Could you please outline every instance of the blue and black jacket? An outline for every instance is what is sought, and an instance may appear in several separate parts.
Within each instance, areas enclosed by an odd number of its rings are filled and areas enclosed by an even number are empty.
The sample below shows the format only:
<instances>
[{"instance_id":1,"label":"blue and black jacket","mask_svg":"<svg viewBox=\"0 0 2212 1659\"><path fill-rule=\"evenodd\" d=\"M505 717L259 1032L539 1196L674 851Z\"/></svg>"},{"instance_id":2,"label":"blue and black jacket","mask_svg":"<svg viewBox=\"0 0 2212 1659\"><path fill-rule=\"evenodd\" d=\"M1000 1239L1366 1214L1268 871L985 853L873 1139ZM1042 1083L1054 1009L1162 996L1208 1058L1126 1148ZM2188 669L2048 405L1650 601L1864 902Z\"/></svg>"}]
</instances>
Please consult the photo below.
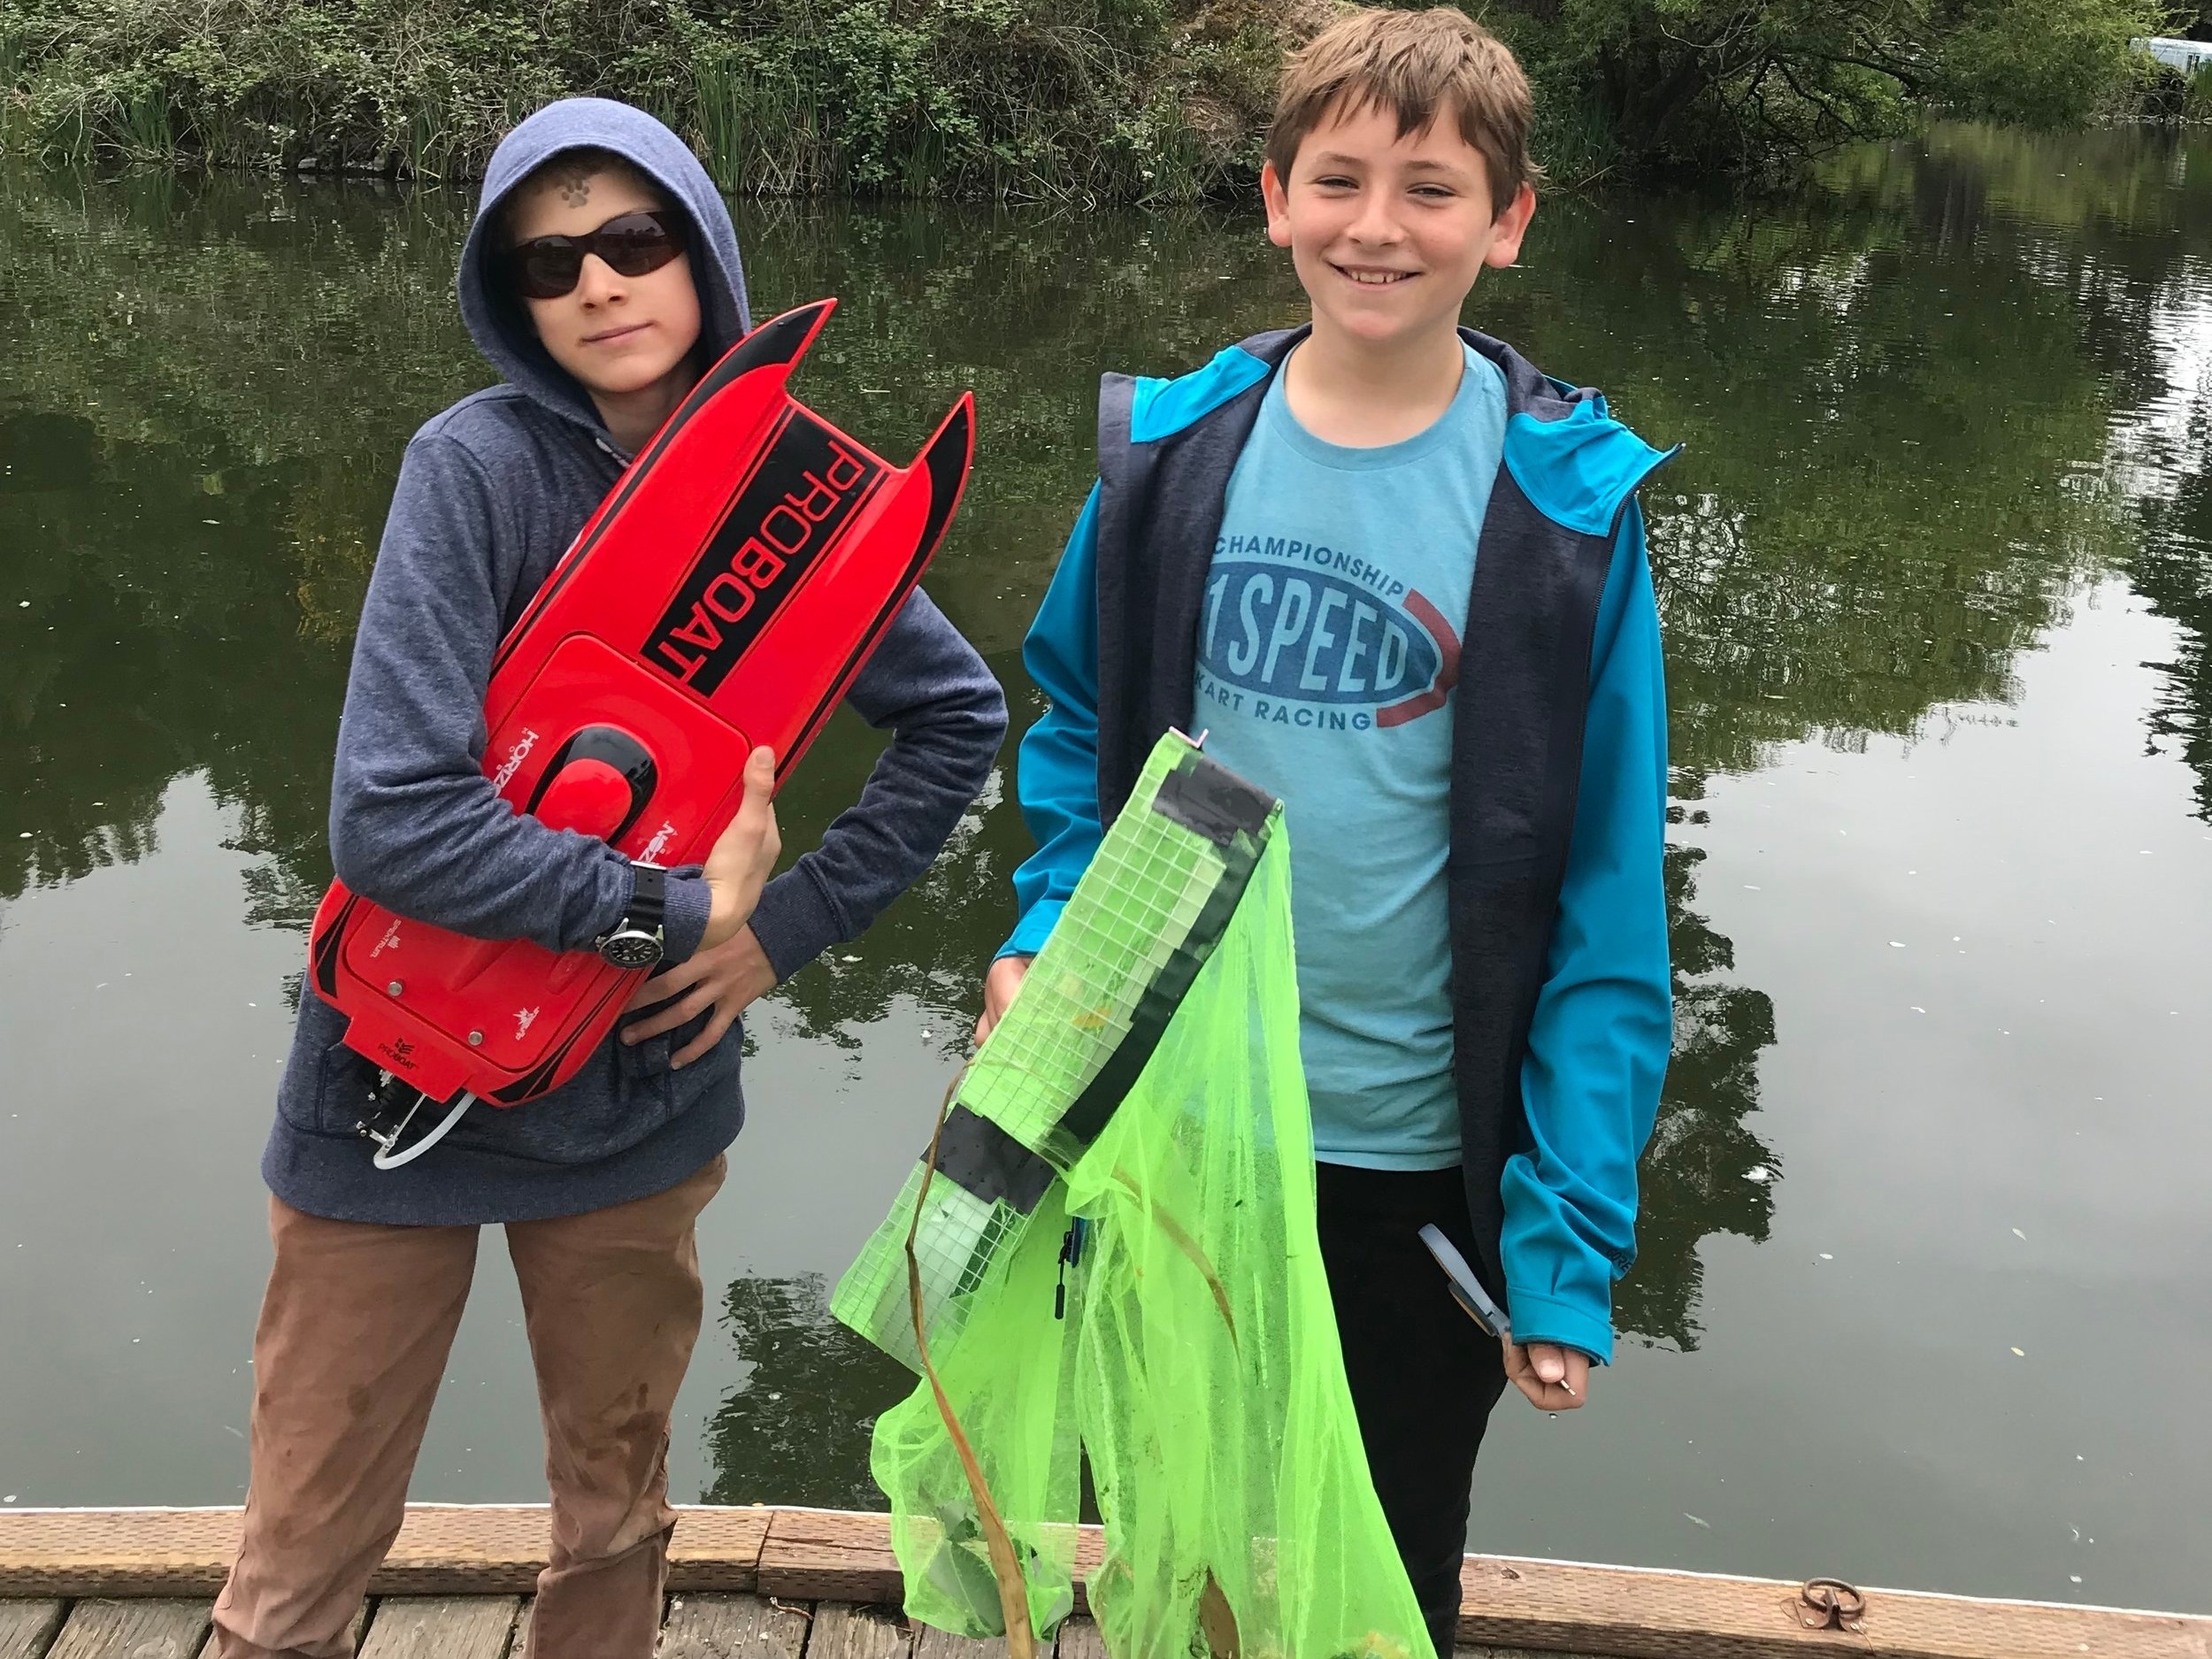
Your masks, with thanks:
<instances>
[{"instance_id":1,"label":"blue and black jacket","mask_svg":"<svg viewBox=\"0 0 2212 1659\"><path fill-rule=\"evenodd\" d=\"M1455 1052L1464 1173L1483 1278L1507 1305L1518 1340L1558 1341L1610 1360L1610 1286L1633 1260L1637 1160L1651 1130L1671 1043L1671 988L1663 874L1666 721L1657 618L1635 488L1665 458L1609 415L1601 396L1552 381L1502 342L1462 332L1505 376L1509 417L1502 465L1478 542L1454 717L1448 872ZM1052 704L1021 744L1018 798L1039 849L1013 878L1023 915L1001 955L1040 949L1156 738L1170 726L1193 730L1197 623L1231 478L1272 377L1307 330L1256 335L1175 380L1105 376L1099 418L1100 472L1025 645L1025 664Z\"/></svg>"}]
</instances>

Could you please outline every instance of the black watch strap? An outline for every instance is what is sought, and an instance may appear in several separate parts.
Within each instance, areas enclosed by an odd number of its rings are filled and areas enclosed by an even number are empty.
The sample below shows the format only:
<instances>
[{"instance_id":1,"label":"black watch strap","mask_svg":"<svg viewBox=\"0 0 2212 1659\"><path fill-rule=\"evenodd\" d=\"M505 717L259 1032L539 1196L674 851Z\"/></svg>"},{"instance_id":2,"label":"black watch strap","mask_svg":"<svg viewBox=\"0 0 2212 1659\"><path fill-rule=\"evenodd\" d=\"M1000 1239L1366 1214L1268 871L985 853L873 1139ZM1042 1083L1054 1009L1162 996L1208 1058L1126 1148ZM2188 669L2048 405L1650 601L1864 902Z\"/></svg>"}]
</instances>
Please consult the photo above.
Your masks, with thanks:
<instances>
[{"instance_id":1,"label":"black watch strap","mask_svg":"<svg viewBox=\"0 0 2212 1659\"><path fill-rule=\"evenodd\" d=\"M628 927L646 932L658 932L664 925L666 908L666 872L662 867L642 863L633 863L634 894L624 921Z\"/></svg>"}]
</instances>

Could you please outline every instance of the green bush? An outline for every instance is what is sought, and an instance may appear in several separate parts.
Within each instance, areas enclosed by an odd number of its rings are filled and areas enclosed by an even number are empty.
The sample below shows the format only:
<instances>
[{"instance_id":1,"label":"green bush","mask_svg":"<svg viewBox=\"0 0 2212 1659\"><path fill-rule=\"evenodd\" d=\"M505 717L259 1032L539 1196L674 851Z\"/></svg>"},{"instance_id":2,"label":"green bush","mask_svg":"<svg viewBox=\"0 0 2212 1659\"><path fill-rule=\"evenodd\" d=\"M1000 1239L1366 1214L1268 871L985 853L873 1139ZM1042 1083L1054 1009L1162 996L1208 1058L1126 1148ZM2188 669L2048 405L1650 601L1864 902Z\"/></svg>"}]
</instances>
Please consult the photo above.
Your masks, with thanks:
<instances>
[{"instance_id":1,"label":"green bush","mask_svg":"<svg viewBox=\"0 0 2212 1659\"><path fill-rule=\"evenodd\" d=\"M521 113L565 93L603 92L653 108L698 145L726 187L739 193L979 196L1074 203L1188 201L1250 187L1281 52L1333 17L1339 0L11 0L0 17L0 147L64 156L466 177ZM2170 21L2157 0L1464 0L1518 50L1539 89L1538 153L1566 185L1609 176L1772 172L1855 139L1901 131L1927 106L2033 125L2078 123L2140 94L2141 69L2126 42Z\"/></svg>"},{"instance_id":2,"label":"green bush","mask_svg":"<svg viewBox=\"0 0 2212 1659\"><path fill-rule=\"evenodd\" d=\"M1930 109L2031 126L2077 125L2130 101L2138 73L2130 37L2157 33L2168 18L2160 0L1502 0L1487 19L1509 41L1532 76L1553 170L1573 175L1604 169L1729 175L1783 168L1855 140L1908 131Z\"/></svg>"},{"instance_id":3,"label":"green bush","mask_svg":"<svg viewBox=\"0 0 2212 1659\"><path fill-rule=\"evenodd\" d=\"M1983 0L1960 7L1959 25L1947 35L1936 51L1937 88L1946 102L1965 113L2038 128L2078 125L2098 112L2100 106L2137 85L2141 58L2130 46L2131 38L2160 33L2165 20L2162 7L2139 0Z\"/></svg>"},{"instance_id":4,"label":"green bush","mask_svg":"<svg viewBox=\"0 0 2212 1659\"><path fill-rule=\"evenodd\" d=\"M650 107L699 144L729 188L767 194L983 194L1070 200L1194 199L1249 173L1283 30L1271 12L1177 14L1164 0L21 0L0 24L0 65L10 107L7 142L71 158L198 159L224 164L417 175L473 174L518 115L557 96L596 91Z\"/></svg>"}]
</instances>

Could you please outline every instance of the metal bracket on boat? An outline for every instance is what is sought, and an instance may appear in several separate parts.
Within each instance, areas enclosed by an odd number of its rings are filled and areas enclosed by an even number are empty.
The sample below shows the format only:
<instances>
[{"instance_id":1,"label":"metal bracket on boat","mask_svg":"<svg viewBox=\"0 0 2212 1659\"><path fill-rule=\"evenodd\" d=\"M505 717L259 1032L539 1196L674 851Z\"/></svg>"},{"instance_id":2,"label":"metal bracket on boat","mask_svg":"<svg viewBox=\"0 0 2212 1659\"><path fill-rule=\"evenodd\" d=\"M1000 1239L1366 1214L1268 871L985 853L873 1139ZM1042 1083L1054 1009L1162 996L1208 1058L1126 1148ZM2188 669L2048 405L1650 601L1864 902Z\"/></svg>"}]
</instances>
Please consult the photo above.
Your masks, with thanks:
<instances>
[{"instance_id":1,"label":"metal bracket on boat","mask_svg":"<svg viewBox=\"0 0 2212 1659\"><path fill-rule=\"evenodd\" d=\"M459 1094L446 1118L403 1151L396 1150L400 1139L428 1097L388 1072L379 1071L379 1087L371 1094L371 1117L355 1123L355 1132L379 1148L371 1160L377 1170L389 1171L416 1159L442 1140L474 1102L475 1096L465 1091ZM380 1125L396 1109L397 1097L409 1093L415 1097L396 1125L387 1129Z\"/></svg>"},{"instance_id":2,"label":"metal bracket on boat","mask_svg":"<svg viewBox=\"0 0 2212 1659\"><path fill-rule=\"evenodd\" d=\"M1816 1578L1807 1580L1799 1592L1798 1604L1792 1609L1801 1624L1808 1630L1839 1630L1855 1633L1861 1632L1867 1608L1865 1594L1847 1582L1834 1578Z\"/></svg>"}]
</instances>

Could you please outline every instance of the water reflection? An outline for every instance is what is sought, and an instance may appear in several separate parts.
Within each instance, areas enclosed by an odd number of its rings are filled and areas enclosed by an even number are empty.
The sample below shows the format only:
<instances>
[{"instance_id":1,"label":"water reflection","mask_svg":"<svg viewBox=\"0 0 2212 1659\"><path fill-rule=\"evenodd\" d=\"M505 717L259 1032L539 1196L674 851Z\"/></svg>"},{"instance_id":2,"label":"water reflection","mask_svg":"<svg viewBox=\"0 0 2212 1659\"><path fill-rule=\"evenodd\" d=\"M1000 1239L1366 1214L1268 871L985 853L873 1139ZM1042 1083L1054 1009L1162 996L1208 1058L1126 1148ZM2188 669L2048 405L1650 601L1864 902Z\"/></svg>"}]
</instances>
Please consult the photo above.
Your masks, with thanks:
<instances>
[{"instance_id":1,"label":"water reflection","mask_svg":"<svg viewBox=\"0 0 2212 1659\"><path fill-rule=\"evenodd\" d=\"M718 1503L789 1503L844 1509L881 1509L884 1500L868 1471L869 1438L876 1416L908 1394L915 1380L903 1366L830 1317L826 1279L818 1274L782 1279L738 1279L727 1290L720 1322L751 1370L745 1383L726 1396L705 1429L716 1478L701 1501Z\"/></svg>"},{"instance_id":2,"label":"water reflection","mask_svg":"<svg viewBox=\"0 0 2212 1659\"><path fill-rule=\"evenodd\" d=\"M2200 135L2125 128L2059 138L1943 124L1915 151L1866 150L1834 165L1830 182L1839 197L1909 221L1921 247L1981 250L1989 260L2009 264L2066 307L2084 370L2096 377L2110 411L2105 431L2079 438L2063 457L2065 488L2077 498L2109 491L2127 510L2110 531L2111 557L2159 614L2184 625L2184 648L2173 662L2159 664L2167 686L2147 724L2153 747L2170 746L2197 773L2199 815L2212 811L2212 149ZM2005 357L2016 348L2007 319L1991 343Z\"/></svg>"},{"instance_id":3,"label":"water reflection","mask_svg":"<svg viewBox=\"0 0 2212 1659\"><path fill-rule=\"evenodd\" d=\"M1711 1234L1729 1233L1761 1243L1768 1237L1780 1173L1779 1159L1744 1122L1758 1103L1760 1054L1776 1039L1773 1004L1764 993L1722 977L1734 965L1733 946L1691 908L1702 850L1676 842L1666 849L1666 877L1676 1021L1674 1052L1650 1144L1640 1171L1642 1206L1637 1262L1615 1294L1618 1330L1686 1352L1699 1345L1698 1301L1703 1276L1698 1249ZM1669 816L1675 824L1704 819L1677 806Z\"/></svg>"},{"instance_id":4,"label":"water reflection","mask_svg":"<svg viewBox=\"0 0 2212 1659\"><path fill-rule=\"evenodd\" d=\"M2170 503L2161 503L2147 514L2154 531L2129 574L2137 591L2151 601L2155 614L2179 621L2186 631L2175 660L2156 664L2167 679L2164 691L2148 720L2152 745L2170 744L2197 775L2196 815L2212 822L2212 462L2206 462ZM2192 424L2198 455L2212 455L2212 401L2202 400Z\"/></svg>"},{"instance_id":5,"label":"water reflection","mask_svg":"<svg viewBox=\"0 0 2212 1659\"><path fill-rule=\"evenodd\" d=\"M280 850L280 881L319 855L330 730L303 711L332 707L342 687L343 657L300 638L296 606L285 602L283 565L260 558L291 499L282 482L250 470L207 465L208 450L95 433L84 419L43 412L14 414L0 426L0 460L10 487L0 503L0 591L8 596L7 637L0 660L0 765L17 784L12 833L0 848L0 898L73 878L147 850L165 786L181 772L204 772L218 798L241 807L255 849Z\"/></svg>"},{"instance_id":6,"label":"water reflection","mask_svg":"<svg viewBox=\"0 0 2212 1659\"><path fill-rule=\"evenodd\" d=\"M1712 786L1804 740L1854 751L1875 734L1917 738L1933 710L2007 702L2020 657L2048 635L2093 581L2120 573L2181 632L2144 739L2184 757L2212 803L2212 144L2116 134L2054 142L1947 127L1919 146L1855 153L1806 201L1752 210L1724 201L1548 203L1522 269L1485 288L1482 322L1597 385L1650 438L1686 443L1649 501L1655 572L1669 635L1675 802L1666 874L1678 1009L1677 1054L1647 1167L1640 1257L1618 1299L1624 1332L1683 1351L1732 1316L1700 1302L1709 1240L1770 1236L1784 1168L1754 1122L1778 1018L1699 897ZM160 174L103 180L16 172L0 176L0 308L20 319L0 353L0 772L17 782L0 835L0 904L150 854L170 784L196 773L230 815L250 926L301 930L328 875L323 836L330 755L351 631L401 449L419 420L483 379L449 296L465 206L457 196ZM747 210L741 225L763 307L838 292L845 306L805 367L805 395L892 452L918 440L958 385L979 391L981 451L969 504L930 585L1033 718L1016 649L1089 474L1094 386L1101 366L1175 368L1286 314L1294 293L1282 263L1241 215L1118 219ZM705 1425L716 1500L867 1503L866 1426L906 1378L826 1319L825 1260L733 1281L720 1329L747 1370ZM917 1006L941 1057L962 1045L979 968L1011 920L1007 876L1029 844L1001 779L925 881L867 935L778 991L783 1029L861 1074L861 1034ZM879 740L841 716L783 802L787 841L802 846L861 785ZM931 1102L920 1092L879 1124L906 1150Z\"/></svg>"}]
</instances>

